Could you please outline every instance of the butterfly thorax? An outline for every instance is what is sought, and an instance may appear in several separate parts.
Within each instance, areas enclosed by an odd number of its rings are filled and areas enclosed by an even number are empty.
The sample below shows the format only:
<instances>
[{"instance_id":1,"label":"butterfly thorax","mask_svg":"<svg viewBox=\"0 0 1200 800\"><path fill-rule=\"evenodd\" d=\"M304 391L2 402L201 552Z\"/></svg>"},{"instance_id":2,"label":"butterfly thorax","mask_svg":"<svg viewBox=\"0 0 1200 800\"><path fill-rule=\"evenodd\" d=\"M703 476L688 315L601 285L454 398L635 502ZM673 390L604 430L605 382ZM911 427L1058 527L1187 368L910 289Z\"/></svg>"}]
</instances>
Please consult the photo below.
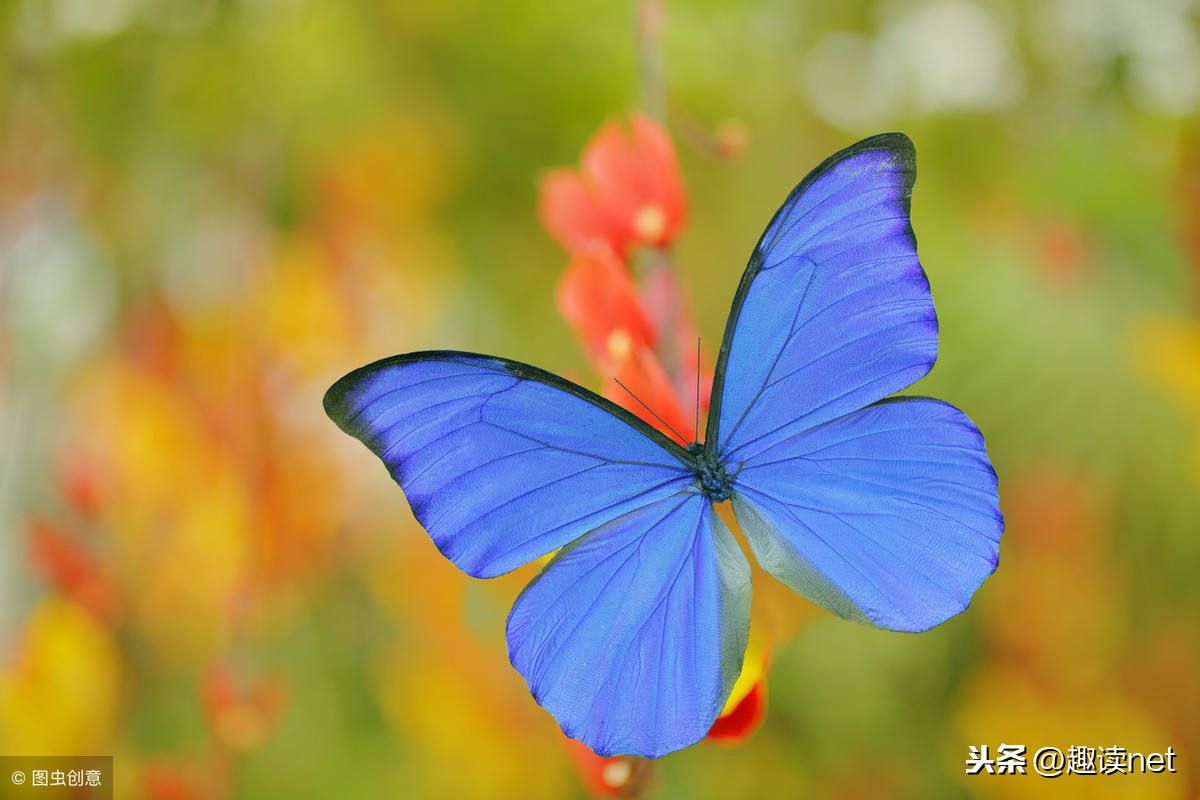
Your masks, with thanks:
<instances>
[{"instance_id":1,"label":"butterfly thorax","mask_svg":"<svg viewBox=\"0 0 1200 800\"><path fill-rule=\"evenodd\" d=\"M704 496L712 502L724 502L732 497L733 478L726 471L724 461L714 454L710 453L699 442L691 442L686 447L687 452L697 458L692 469L696 479L695 485Z\"/></svg>"}]
</instances>

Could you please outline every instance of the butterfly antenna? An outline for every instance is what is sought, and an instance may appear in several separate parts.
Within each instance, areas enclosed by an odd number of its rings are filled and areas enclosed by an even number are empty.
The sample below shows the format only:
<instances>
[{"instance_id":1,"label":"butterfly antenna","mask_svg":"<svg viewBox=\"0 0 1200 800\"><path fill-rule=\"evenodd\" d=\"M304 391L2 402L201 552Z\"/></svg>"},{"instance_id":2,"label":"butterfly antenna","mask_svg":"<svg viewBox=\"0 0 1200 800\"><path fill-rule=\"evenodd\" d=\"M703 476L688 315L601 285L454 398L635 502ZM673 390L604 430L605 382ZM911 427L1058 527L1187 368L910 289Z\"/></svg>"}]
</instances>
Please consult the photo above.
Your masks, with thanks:
<instances>
[{"instance_id":1,"label":"butterfly antenna","mask_svg":"<svg viewBox=\"0 0 1200 800\"><path fill-rule=\"evenodd\" d=\"M683 437L652 409L642 401L630 390L619 381L619 379L614 378L614 381L657 419L679 439L686 447L687 443L685 438Z\"/></svg>"}]
</instances>

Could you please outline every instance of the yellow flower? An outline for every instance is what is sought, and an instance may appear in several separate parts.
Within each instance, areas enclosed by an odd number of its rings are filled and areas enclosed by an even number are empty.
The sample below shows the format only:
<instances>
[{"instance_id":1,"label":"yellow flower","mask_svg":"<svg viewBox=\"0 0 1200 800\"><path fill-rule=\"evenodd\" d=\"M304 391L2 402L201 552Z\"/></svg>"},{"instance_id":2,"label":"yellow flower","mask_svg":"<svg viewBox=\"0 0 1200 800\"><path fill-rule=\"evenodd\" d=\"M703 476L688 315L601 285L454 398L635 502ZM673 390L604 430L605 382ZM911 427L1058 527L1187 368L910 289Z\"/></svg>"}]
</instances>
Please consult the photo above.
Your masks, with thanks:
<instances>
[{"instance_id":1,"label":"yellow flower","mask_svg":"<svg viewBox=\"0 0 1200 800\"><path fill-rule=\"evenodd\" d=\"M336 281L337 265L330 263L329 257L316 242L299 234L282 237L277 243L270 263L263 266L261 284L252 295L250 313L259 322L257 334L261 338L272 361L285 364L306 377L327 367L345 346L351 324Z\"/></svg>"},{"instance_id":2,"label":"yellow flower","mask_svg":"<svg viewBox=\"0 0 1200 800\"><path fill-rule=\"evenodd\" d=\"M0 668L0 752L9 755L82 755L108 752L118 695L120 666L117 648L111 633L90 614L64 599L51 595L42 599L32 612L15 648L15 657Z\"/></svg>"},{"instance_id":3,"label":"yellow flower","mask_svg":"<svg viewBox=\"0 0 1200 800\"><path fill-rule=\"evenodd\" d=\"M101 514L105 529L111 532L117 577L136 624L163 654L213 656L224 643L234 597L245 581L251 555L252 496L234 454L213 439L194 401L175 385L143 373L118 360L101 364L84 382L72 417L83 421L80 445L103 464L114 489Z\"/></svg>"}]
</instances>

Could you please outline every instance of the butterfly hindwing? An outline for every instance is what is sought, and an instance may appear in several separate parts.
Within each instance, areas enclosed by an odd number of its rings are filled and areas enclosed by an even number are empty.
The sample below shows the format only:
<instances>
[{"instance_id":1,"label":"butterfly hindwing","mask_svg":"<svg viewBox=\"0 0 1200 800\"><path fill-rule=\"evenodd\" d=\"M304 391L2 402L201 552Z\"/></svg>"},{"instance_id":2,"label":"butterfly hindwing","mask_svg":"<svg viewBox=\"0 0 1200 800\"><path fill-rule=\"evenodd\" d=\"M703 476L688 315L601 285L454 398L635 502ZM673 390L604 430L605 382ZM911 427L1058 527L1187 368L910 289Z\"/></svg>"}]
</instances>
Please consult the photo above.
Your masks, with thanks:
<instances>
[{"instance_id":1,"label":"butterfly hindwing","mask_svg":"<svg viewBox=\"0 0 1200 800\"><path fill-rule=\"evenodd\" d=\"M507 637L511 663L525 677L536 700L556 718L567 735L584 742L600 755L629 754L657 757L697 742L705 736L723 706L740 671L748 634L750 598L750 567L734 539L703 496L685 491L632 511L562 549L517 599L508 618Z\"/></svg>"},{"instance_id":2,"label":"butterfly hindwing","mask_svg":"<svg viewBox=\"0 0 1200 800\"><path fill-rule=\"evenodd\" d=\"M760 239L736 294L719 356L706 442L723 454L734 468L770 443L862 407L911 384L930 370L937 353L937 323L927 281L918 260L908 212L916 162L911 142L901 134L886 134L869 138L828 159L793 190Z\"/></svg>"},{"instance_id":3,"label":"butterfly hindwing","mask_svg":"<svg viewBox=\"0 0 1200 800\"><path fill-rule=\"evenodd\" d=\"M502 574L546 554L621 515L678 492L691 478L664 436L610 402L549 373L506 359L447 351L401 355L357 369L334 384L325 397L326 412L343 430L363 441L380 458L404 491L416 517L443 553L464 572L481 578Z\"/></svg>"},{"instance_id":4,"label":"butterfly hindwing","mask_svg":"<svg viewBox=\"0 0 1200 800\"><path fill-rule=\"evenodd\" d=\"M776 443L742 468L733 502L736 517L758 564L804 597L838 615L892 630L917 631L928 629L965 609L973 593L996 568L1003 521L997 503L997 478L986 455L981 434L964 414L946 403L924 398L900 398L881 402Z\"/></svg>"}]
</instances>

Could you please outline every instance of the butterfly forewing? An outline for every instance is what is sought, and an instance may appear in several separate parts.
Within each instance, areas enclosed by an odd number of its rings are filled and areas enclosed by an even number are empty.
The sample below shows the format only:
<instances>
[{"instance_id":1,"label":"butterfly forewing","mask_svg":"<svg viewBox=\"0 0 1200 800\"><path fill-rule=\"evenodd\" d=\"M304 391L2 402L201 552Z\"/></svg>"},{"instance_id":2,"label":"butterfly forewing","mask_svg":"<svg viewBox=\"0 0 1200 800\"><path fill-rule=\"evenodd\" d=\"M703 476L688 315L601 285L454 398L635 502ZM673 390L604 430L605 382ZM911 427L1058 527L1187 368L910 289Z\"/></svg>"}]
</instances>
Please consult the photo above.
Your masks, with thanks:
<instances>
[{"instance_id":1,"label":"butterfly forewing","mask_svg":"<svg viewBox=\"0 0 1200 800\"><path fill-rule=\"evenodd\" d=\"M853 411L905 387L927 373L936 358L937 324L928 284L918 260L908 212L915 171L912 143L900 133L870 138L828 160L794 190L762 236L737 292L719 359L707 441L735 466L774 441Z\"/></svg>"},{"instance_id":2,"label":"butterfly forewing","mask_svg":"<svg viewBox=\"0 0 1200 800\"><path fill-rule=\"evenodd\" d=\"M329 390L325 402L327 413L347 432L361 440L380 457L404 492L417 518L446 557L467 573L481 578L502 574L555 550L627 512L676 493L691 481L688 467L669 449L682 450L627 412L577 386L527 365L487 356L442 351L401 356L377 362L347 375Z\"/></svg>"}]
</instances>

